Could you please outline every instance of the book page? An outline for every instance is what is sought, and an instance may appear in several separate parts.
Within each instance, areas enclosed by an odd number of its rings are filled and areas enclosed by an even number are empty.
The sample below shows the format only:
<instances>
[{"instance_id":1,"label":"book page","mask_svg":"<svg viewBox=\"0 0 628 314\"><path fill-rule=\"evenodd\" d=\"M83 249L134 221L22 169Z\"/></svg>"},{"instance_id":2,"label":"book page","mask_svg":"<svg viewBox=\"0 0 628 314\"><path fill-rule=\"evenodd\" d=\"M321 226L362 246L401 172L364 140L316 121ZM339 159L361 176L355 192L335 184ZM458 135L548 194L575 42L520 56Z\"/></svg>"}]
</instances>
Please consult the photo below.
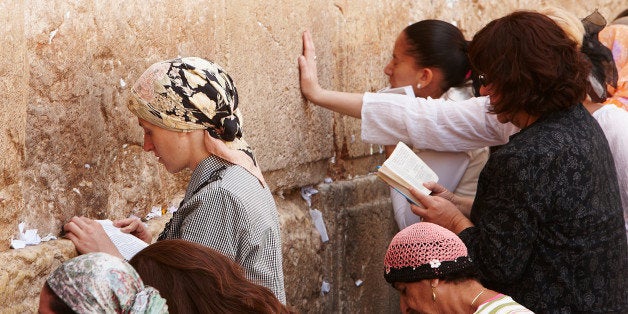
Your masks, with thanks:
<instances>
[{"instance_id":1,"label":"book page","mask_svg":"<svg viewBox=\"0 0 628 314\"><path fill-rule=\"evenodd\" d=\"M105 231L113 243L121 254L126 260L130 260L133 256L146 247L148 244L140 239L130 234L122 232L120 229L114 226L112 220L95 220L102 225Z\"/></svg>"},{"instance_id":2,"label":"book page","mask_svg":"<svg viewBox=\"0 0 628 314\"><path fill-rule=\"evenodd\" d=\"M422 204L411 194L409 190L402 185L397 182L393 179L389 177L381 171L378 171L376 175L385 182L392 188L405 197L410 203L424 208Z\"/></svg>"},{"instance_id":3,"label":"book page","mask_svg":"<svg viewBox=\"0 0 628 314\"><path fill-rule=\"evenodd\" d=\"M417 190L429 195L432 192L423 186L423 182L433 181L438 182L438 177L408 146L401 142L399 142L390 157L384 162L384 166L386 167Z\"/></svg>"}]
</instances>

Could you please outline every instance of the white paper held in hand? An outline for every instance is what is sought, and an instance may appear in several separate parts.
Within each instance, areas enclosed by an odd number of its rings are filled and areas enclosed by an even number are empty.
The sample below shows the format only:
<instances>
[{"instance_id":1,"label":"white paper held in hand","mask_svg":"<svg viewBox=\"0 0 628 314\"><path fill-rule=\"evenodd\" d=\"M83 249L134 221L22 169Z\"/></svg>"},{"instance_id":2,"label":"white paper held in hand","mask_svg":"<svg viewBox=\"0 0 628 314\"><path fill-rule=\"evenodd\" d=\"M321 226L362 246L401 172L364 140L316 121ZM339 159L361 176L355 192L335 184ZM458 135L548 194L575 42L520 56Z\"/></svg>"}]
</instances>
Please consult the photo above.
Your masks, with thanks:
<instances>
[{"instance_id":1,"label":"white paper held in hand","mask_svg":"<svg viewBox=\"0 0 628 314\"><path fill-rule=\"evenodd\" d=\"M422 206L418 200L412 196L409 190L412 188L422 193L429 195L431 191L423 186L423 183L431 181L438 182L438 175L406 145L400 141L390 156L377 171L377 176L403 195L412 203L418 206Z\"/></svg>"},{"instance_id":2,"label":"white paper held in hand","mask_svg":"<svg viewBox=\"0 0 628 314\"><path fill-rule=\"evenodd\" d=\"M102 225L105 231L113 243L121 254L126 260L130 260L133 256L146 247L148 244L140 239L130 234L122 232L120 229L114 226L112 220L95 220Z\"/></svg>"}]
</instances>

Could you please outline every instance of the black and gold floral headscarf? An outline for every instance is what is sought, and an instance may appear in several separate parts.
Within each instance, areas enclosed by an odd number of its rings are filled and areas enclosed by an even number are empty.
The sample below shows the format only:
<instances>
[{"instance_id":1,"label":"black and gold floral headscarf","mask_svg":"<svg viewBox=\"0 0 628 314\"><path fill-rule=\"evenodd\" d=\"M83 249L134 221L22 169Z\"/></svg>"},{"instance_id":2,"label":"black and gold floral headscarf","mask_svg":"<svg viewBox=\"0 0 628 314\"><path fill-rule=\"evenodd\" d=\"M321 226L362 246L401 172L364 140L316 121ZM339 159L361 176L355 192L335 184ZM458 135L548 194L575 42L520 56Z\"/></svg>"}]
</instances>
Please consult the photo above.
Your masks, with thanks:
<instances>
[{"instance_id":1,"label":"black and gold floral headscarf","mask_svg":"<svg viewBox=\"0 0 628 314\"><path fill-rule=\"evenodd\" d=\"M179 132L187 132L195 130L206 130L208 135L205 139L206 146L211 153L235 164L242 166L258 178L262 184L265 184L251 148L242 137L242 118L238 105L238 94L232 79L221 67L214 63L197 57L188 57L169 60L156 63L151 66L144 72L131 89L132 98L127 106L136 116L162 128Z\"/></svg>"}]
</instances>

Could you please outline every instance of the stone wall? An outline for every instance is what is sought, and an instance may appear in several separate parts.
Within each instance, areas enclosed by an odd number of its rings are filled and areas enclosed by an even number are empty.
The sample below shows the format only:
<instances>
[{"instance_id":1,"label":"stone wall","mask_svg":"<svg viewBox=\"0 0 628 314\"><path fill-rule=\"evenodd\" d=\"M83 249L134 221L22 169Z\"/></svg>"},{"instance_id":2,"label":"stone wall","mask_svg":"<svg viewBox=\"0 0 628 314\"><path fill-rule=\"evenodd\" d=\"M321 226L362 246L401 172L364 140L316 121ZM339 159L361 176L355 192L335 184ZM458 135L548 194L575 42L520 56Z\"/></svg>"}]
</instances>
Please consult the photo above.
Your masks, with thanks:
<instances>
[{"instance_id":1,"label":"stone wall","mask_svg":"<svg viewBox=\"0 0 628 314\"><path fill-rule=\"evenodd\" d=\"M154 206L168 206L184 189L190 172L170 175L151 154L142 152L142 133L135 118L126 108L130 84L153 62L178 56L199 56L218 62L234 78L240 94L245 136L255 150L266 177L275 194L281 218L288 302L302 312L355 312L376 313L396 311L397 294L384 282L380 272L383 253L395 230L385 186L368 174L383 160L378 148L360 141L360 121L331 113L303 101L299 89L296 59L301 52L301 31L311 30L317 50L320 82L326 88L358 92L378 90L388 83L382 69L388 61L396 35L411 22L432 17L455 23L469 38L484 24L517 8L535 9L544 4L562 5L582 17L597 7L609 20L627 6L626 0L593 0L586 3L570 0L534 0L414 1L410 0L262 1L238 0L227 1L163 0L125 1L52 0L0 1L0 16L3 26L0 32L0 97L3 109L0 115L0 281L0 309L4 312L35 312L43 279L57 265L76 254L70 241L60 240L18 250L9 250L9 240L17 235L18 221L38 230L40 235L57 234L64 222L74 215L116 219L132 214L143 215ZM314 197L314 204L324 214L331 240L323 244L309 217L308 208L298 192L305 185L316 185L322 191ZM323 280L331 284L331 292L321 296L320 288ZM166 218L150 222L156 233ZM335 179L331 184L318 184L328 177Z\"/></svg>"}]
</instances>

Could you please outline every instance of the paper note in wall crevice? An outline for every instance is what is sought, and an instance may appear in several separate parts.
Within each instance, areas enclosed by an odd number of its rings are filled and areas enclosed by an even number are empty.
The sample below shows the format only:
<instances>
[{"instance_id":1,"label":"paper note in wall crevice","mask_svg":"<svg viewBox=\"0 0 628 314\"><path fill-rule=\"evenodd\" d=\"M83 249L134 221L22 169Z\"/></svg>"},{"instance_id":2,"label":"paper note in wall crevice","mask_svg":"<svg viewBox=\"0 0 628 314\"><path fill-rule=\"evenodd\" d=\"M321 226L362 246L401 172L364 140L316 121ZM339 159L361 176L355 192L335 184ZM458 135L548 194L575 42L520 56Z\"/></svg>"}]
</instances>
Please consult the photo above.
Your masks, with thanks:
<instances>
[{"instance_id":1,"label":"paper note in wall crevice","mask_svg":"<svg viewBox=\"0 0 628 314\"><path fill-rule=\"evenodd\" d=\"M317 194L318 192L318 190L317 190L311 186L306 186L301 188L301 195L308 205L308 207L311 207L311 196Z\"/></svg>"},{"instance_id":2,"label":"paper note in wall crevice","mask_svg":"<svg viewBox=\"0 0 628 314\"><path fill-rule=\"evenodd\" d=\"M12 239L10 246L15 249L20 249L32 245L37 245L41 243L41 239L37 232L37 229L26 229L26 223L21 221L18 225L19 236L18 239Z\"/></svg>"},{"instance_id":3,"label":"paper note in wall crevice","mask_svg":"<svg viewBox=\"0 0 628 314\"><path fill-rule=\"evenodd\" d=\"M330 292L331 288L331 287L330 283L324 280L323 281L321 285L321 295L325 295Z\"/></svg>"},{"instance_id":4,"label":"paper note in wall crevice","mask_svg":"<svg viewBox=\"0 0 628 314\"><path fill-rule=\"evenodd\" d=\"M329 240L326 228L322 214L319 210L315 209L311 209L310 214L316 228L320 234L321 235L321 239L323 243L329 241Z\"/></svg>"}]
</instances>

